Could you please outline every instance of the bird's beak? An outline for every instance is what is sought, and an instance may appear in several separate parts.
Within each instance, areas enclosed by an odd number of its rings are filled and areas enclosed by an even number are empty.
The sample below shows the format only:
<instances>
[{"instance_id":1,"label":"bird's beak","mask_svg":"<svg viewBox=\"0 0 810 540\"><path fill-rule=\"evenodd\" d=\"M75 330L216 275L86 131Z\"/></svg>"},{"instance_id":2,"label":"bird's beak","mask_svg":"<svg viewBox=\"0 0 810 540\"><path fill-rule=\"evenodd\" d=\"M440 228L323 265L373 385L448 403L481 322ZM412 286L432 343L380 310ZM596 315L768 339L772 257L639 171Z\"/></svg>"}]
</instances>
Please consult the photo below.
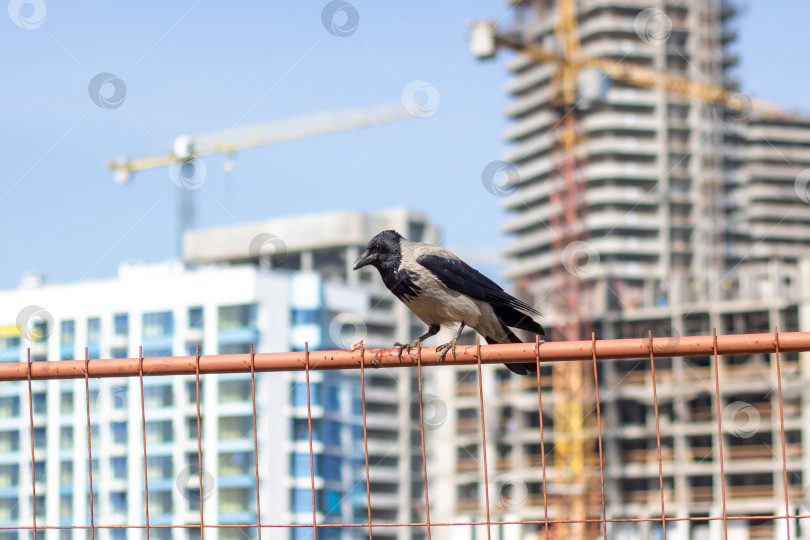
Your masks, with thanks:
<instances>
[{"instance_id":1,"label":"bird's beak","mask_svg":"<svg viewBox=\"0 0 810 540\"><path fill-rule=\"evenodd\" d=\"M361 255L355 262L353 266L353 270L357 270L372 263L378 257L374 254L370 254L367 249Z\"/></svg>"}]
</instances>

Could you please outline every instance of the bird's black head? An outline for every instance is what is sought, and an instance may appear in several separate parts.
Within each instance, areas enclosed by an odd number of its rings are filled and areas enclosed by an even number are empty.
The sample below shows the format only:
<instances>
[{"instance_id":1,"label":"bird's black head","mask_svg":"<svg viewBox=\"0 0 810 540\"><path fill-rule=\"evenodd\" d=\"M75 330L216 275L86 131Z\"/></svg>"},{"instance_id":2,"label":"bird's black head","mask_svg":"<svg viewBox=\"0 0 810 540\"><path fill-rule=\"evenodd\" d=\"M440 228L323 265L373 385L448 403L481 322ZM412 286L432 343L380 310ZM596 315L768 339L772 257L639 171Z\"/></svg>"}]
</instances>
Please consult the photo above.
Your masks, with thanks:
<instances>
[{"instance_id":1,"label":"bird's black head","mask_svg":"<svg viewBox=\"0 0 810 540\"><path fill-rule=\"evenodd\" d=\"M356 270L368 265L372 265L378 269L392 265L397 266L398 262L401 257L400 242L402 236L393 230L387 230L378 234L371 239L367 245L366 249L360 256L354 264L353 268Z\"/></svg>"}]
</instances>

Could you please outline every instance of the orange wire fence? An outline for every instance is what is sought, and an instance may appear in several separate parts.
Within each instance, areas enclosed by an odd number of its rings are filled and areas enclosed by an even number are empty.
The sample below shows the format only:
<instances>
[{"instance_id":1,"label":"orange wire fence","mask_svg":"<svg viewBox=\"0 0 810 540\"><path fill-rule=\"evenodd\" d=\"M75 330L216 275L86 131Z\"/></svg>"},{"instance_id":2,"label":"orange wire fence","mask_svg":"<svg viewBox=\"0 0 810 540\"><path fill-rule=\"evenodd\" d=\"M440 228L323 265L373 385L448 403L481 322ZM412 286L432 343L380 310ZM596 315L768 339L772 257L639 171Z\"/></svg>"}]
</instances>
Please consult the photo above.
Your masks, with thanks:
<instances>
[{"instance_id":1,"label":"orange wire fence","mask_svg":"<svg viewBox=\"0 0 810 540\"><path fill-rule=\"evenodd\" d=\"M211 528L251 528L261 540L263 530L308 528L317 539L319 529L358 527L371 539L376 529L391 527L419 528L431 539L432 527L485 526L488 539L492 537L494 525L532 525L547 538L553 537L554 527L575 522L598 528L594 536L607 538L611 524L649 522L660 524L661 537L666 538L668 523L722 521L724 538L728 538L729 521L741 520L783 522L786 538L799 538L789 521L810 518L810 514L792 512L797 506L789 489L783 394L783 354L810 351L810 332L779 333L775 328L773 333L761 334L659 338L601 340L569 342L458 346L456 358L449 354L443 362L433 346L399 356L395 349L364 349L361 344L356 350L255 353L243 354L143 358L103 359L86 359L36 362L28 362L0 364L0 381L27 381L28 392L33 508L30 525L0 526L0 531L31 531L34 539L48 529L83 529L94 539L97 529L142 529L147 539L153 529L182 528L198 530L201 538ZM780 469L784 494L784 512L771 515L732 515L726 510L727 494L723 445L723 416L719 399L714 399L722 499L709 501L721 505L721 513L696 516L671 515L667 513L663 454L671 450L661 444L656 360L679 357L709 357L716 398L721 395L720 355L773 354L775 366L780 438L774 445L781 450ZM233 524L206 524L203 475L199 474L199 523L150 523L148 470L147 417L144 395L144 378L172 375L193 375L196 398L197 466L202 471L201 403L200 396L201 378L212 373L250 373L256 508L256 522ZM477 482L483 487L485 519L431 521L429 454L426 450L422 367L475 365L484 475ZM543 518L530 520L492 519L487 437L484 393L483 365L505 363L534 363L537 373L531 385L536 386L539 427L531 436L540 446ZM605 387L597 364L628 359L648 359L655 425L660 511L655 517L609 517L605 497L605 455L603 429L616 429L603 418L599 390ZM424 491L424 520L405 522L376 522L372 520L372 484L370 480L366 399L366 371L394 368L416 368L418 375L417 402ZM256 425L256 373L285 371L305 371L312 517L312 523L263 523L260 500L259 441ZM591 362L595 400L596 426L594 448L598 450L598 484L590 488L601 506L601 517L578 520L549 516L552 482L547 482L547 439L542 399L550 397L544 367L561 362ZM33 380L84 379L89 491L89 524L45 525L37 521L37 474L35 466ZM318 523L313 442L313 425L310 372L325 370L359 370L367 514L363 522ZM142 522L123 525L97 525L94 507L93 451L91 436L90 378L138 377L140 382L140 419L142 438L144 513ZM802 362L791 362L800 368Z\"/></svg>"}]
</instances>

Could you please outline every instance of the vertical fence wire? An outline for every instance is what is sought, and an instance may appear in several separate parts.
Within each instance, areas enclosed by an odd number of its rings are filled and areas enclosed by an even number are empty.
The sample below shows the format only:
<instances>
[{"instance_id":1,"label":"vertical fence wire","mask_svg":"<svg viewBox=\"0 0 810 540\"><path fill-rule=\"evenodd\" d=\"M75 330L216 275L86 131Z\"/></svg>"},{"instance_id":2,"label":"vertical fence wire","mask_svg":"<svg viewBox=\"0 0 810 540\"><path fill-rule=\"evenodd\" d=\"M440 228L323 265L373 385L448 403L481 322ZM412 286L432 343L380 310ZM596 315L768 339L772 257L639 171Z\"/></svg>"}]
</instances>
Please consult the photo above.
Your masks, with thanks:
<instances>
[{"instance_id":1,"label":"vertical fence wire","mask_svg":"<svg viewBox=\"0 0 810 540\"><path fill-rule=\"evenodd\" d=\"M257 424L256 394L255 387L255 363L254 344L251 342L250 351L250 364L251 386L252 410L253 435L254 449L254 462L256 485L257 523L257 539L261 540L262 531L261 526L260 488L259 479L259 464L258 447Z\"/></svg>"},{"instance_id":2,"label":"vertical fence wire","mask_svg":"<svg viewBox=\"0 0 810 540\"><path fill-rule=\"evenodd\" d=\"M200 402L201 398L200 393L200 364L199 343L195 348L195 376L196 398L196 412L197 432L198 454L199 497L200 507L200 539L204 540L203 489L202 447L201 440L201 409Z\"/></svg>"},{"instance_id":3,"label":"vertical fence wire","mask_svg":"<svg viewBox=\"0 0 810 540\"><path fill-rule=\"evenodd\" d=\"M537 380L538 406L540 433L541 460L542 476L543 508L544 506L544 535L546 540L549 540L550 531L549 529L548 508L546 478L545 447L544 434L544 423L542 402L540 358L540 348L539 335L535 335L535 356Z\"/></svg>"},{"instance_id":4,"label":"vertical fence wire","mask_svg":"<svg viewBox=\"0 0 810 540\"><path fill-rule=\"evenodd\" d=\"M362 416L365 462L365 468L367 495L368 528L369 540L372 540L372 529L371 506L369 461L367 428L366 409L365 380L365 372L364 374L365 362L364 354L365 350L364 345L361 341L360 352L361 395Z\"/></svg>"},{"instance_id":5,"label":"vertical fence wire","mask_svg":"<svg viewBox=\"0 0 810 540\"><path fill-rule=\"evenodd\" d=\"M90 507L91 529L91 540L95 538L94 511L93 476L92 450L91 439L90 399L89 398L89 355L88 348L85 346L85 371L86 407L87 425L88 459L89 467L88 471L90 490Z\"/></svg>"},{"instance_id":6,"label":"vertical fence wire","mask_svg":"<svg viewBox=\"0 0 810 540\"><path fill-rule=\"evenodd\" d=\"M149 498L148 481L147 452L146 432L145 409L144 381L143 376L143 355L142 346L139 346L139 375L142 419L142 432L143 454L144 478L144 494L146 525L146 538L149 540L150 536Z\"/></svg>"},{"instance_id":7,"label":"vertical fence wire","mask_svg":"<svg viewBox=\"0 0 810 540\"><path fill-rule=\"evenodd\" d=\"M721 420L721 398L719 382L719 369L718 352L716 328L713 328L713 356L715 383L716 401L716 413L718 425L718 437L720 460L721 492L724 534L724 538L728 540L728 520L726 504L726 493L724 463L723 434Z\"/></svg>"},{"instance_id":8,"label":"vertical fence wire","mask_svg":"<svg viewBox=\"0 0 810 540\"><path fill-rule=\"evenodd\" d=\"M661 508L661 516L663 540L667 539L666 527L665 496L663 478L662 453L660 430L658 401L657 396L657 386L654 361L655 361L654 352L654 345L652 331L648 331L648 343L650 358L651 373L655 421L656 435L658 458L659 479Z\"/></svg>"},{"instance_id":9,"label":"vertical fence wire","mask_svg":"<svg viewBox=\"0 0 810 540\"><path fill-rule=\"evenodd\" d=\"M28 347L27 356L27 371L28 389L29 407L30 429L31 455L32 496L33 510L33 540L36 540L37 532L36 490L35 458L34 443L33 399L31 369L31 351Z\"/></svg>"},{"instance_id":10,"label":"vertical fence wire","mask_svg":"<svg viewBox=\"0 0 810 540\"><path fill-rule=\"evenodd\" d=\"M431 529L428 486L428 479L426 465L425 434L424 429L423 406L422 377L422 360L421 339L417 345L418 393L420 427L421 441L421 448L423 464L424 491L425 497L426 520L427 536L428 540L431 540Z\"/></svg>"},{"instance_id":11,"label":"vertical fence wire","mask_svg":"<svg viewBox=\"0 0 810 540\"><path fill-rule=\"evenodd\" d=\"M481 365L481 352L480 337L476 336L476 350L478 377L479 394L481 421L482 447L483 451L484 481L486 510L487 532L487 538L491 540L491 522L489 496L488 469L485 418Z\"/></svg>"},{"instance_id":12,"label":"vertical fence wire","mask_svg":"<svg viewBox=\"0 0 810 540\"><path fill-rule=\"evenodd\" d=\"M596 342L595 333L592 331L591 349L593 366L595 395L597 418L600 479L602 511L602 516L603 538L607 539L607 523L605 493L604 468L603 453L602 428L601 407L600 400L596 348Z\"/></svg>"},{"instance_id":13,"label":"vertical fence wire","mask_svg":"<svg viewBox=\"0 0 810 540\"><path fill-rule=\"evenodd\" d=\"M308 436L309 440L309 448L310 468L311 484L312 512L313 530L314 540L317 540L317 514L314 473L314 460L312 436L311 392L310 389L310 370L308 341L305 344L305 365L307 405Z\"/></svg>"},{"instance_id":14,"label":"vertical fence wire","mask_svg":"<svg viewBox=\"0 0 810 540\"><path fill-rule=\"evenodd\" d=\"M784 421L784 413L780 355L778 326L774 326L774 343L776 366L779 410L780 422L782 465L785 506L785 519L787 540L790 540L790 522L789 489L787 475L786 440Z\"/></svg>"}]
</instances>

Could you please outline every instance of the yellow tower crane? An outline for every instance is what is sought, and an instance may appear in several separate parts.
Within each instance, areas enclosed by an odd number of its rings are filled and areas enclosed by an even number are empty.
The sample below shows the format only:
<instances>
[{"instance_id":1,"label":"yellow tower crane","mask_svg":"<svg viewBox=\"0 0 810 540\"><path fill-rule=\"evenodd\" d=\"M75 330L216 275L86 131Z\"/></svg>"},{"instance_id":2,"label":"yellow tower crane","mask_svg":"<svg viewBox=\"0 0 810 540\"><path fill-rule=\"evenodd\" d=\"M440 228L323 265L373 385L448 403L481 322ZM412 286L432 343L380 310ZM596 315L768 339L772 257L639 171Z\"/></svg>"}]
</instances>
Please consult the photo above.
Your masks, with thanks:
<instances>
[{"instance_id":1,"label":"yellow tower crane","mask_svg":"<svg viewBox=\"0 0 810 540\"><path fill-rule=\"evenodd\" d=\"M180 216L178 220L178 256L182 245L182 233L191 227L194 215L193 196L194 183L192 177L190 182L179 182L177 177L196 176L195 169L200 166L197 158L217 154L224 154L229 157L225 164L226 173L234 167L230 158L236 151L251 148L357 129L365 127L389 123L416 117L400 103L390 103L376 106L338 111L329 111L192 136L181 135L174 142L172 150L156 155L133 159L124 157L106 161L106 167L113 171L115 181L121 184L129 183L135 172L169 166L173 181L188 189L181 189Z\"/></svg>"},{"instance_id":2,"label":"yellow tower crane","mask_svg":"<svg viewBox=\"0 0 810 540\"><path fill-rule=\"evenodd\" d=\"M584 56L580 52L576 0L558 0L554 30L558 50L554 51L524 43L515 32L500 32L492 21L483 21L472 25L471 50L480 60L494 57L498 48L511 49L538 62L554 64L557 68L552 76L553 104L560 114L560 119L552 130L552 155L561 180L552 191L552 205L559 209L551 219L555 249L559 250L572 241L582 240L580 224L586 209L582 188L584 180L578 170L588 157L583 154L584 134L576 131L576 105L578 80L583 70L597 71L614 80L645 88L658 89L717 105L734 112L763 118L797 120L797 116L785 112L777 106L751 98L737 90L725 88L659 72L653 69L604 58ZM595 441L586 438L587 420L584 405L592 378L586 376L583 365L577 362L554 363L552 374L554 393L554 465L561 485L555 486L556 516L571 522L558 524L553 530L557 538L595 538L602 532L584 524L586 519L602 516L592 516L593 501L600 497L595 491L595 476L589 467L595 454ZM562 265L555 272L555 314L562 319L555 322L555 337L565 339L588 339L590 324L579 317L579 297L583 284L575 277L562 271Z\"/></svg>"}]
</instances>

